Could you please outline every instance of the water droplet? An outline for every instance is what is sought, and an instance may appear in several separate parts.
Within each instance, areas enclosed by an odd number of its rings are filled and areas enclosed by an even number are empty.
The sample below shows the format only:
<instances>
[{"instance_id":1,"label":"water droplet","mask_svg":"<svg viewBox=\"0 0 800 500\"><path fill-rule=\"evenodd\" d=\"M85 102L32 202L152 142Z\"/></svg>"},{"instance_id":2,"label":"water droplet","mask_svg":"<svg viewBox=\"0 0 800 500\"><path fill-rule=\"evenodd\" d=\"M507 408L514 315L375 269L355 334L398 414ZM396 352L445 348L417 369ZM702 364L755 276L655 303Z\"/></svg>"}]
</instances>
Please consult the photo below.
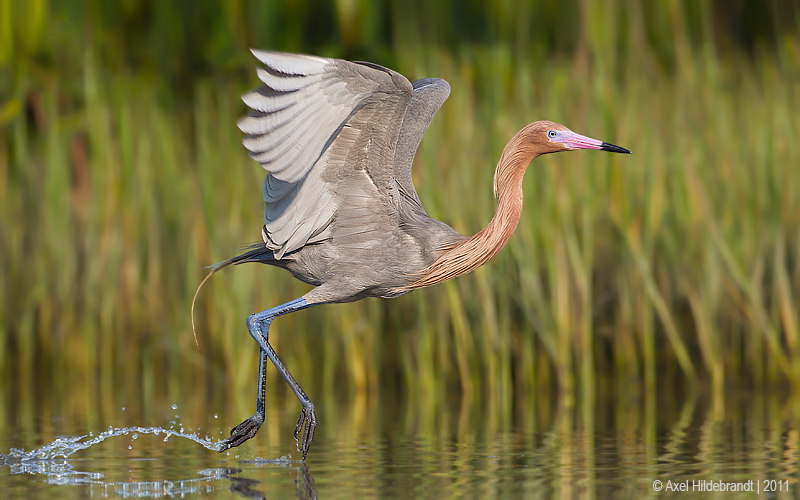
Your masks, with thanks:
<instances>
[{"instance_id":1,"label":"water droplet","mask_svg":"<svg viewBox=\"0 0 800 500\"><path fill-rule=\"evenodd\" d=\"M130 444L128 447L129 450L132 450L132 446Z\"/></svg>"},{"instance_id":2,"label":"water droplet","mask_svg":"<svg viewBox=\"0 0 800 500\"><path fill-rule=\"evenodd\" d=\"M215 414L214 417L216 419L218 419L218 414Z\"/></svg>"},{"instance_id":3,"label":"water droplet","mask_svg":"<svg viewBox=\"0 0 800 500\"><path fill-rule=\"evenodd\" d=\"M122 408L122 411L125 411L126 409L126 408L124 405Z\"/></svg>"},{"instance_id":4,"label":"water droplet","mask_svg":"<svg viewBox=\"0 0 800 500\"><path fill-rule=\"evenodd\" d=\"M138 437L138 433L134 433L132 436L132 439L137 439Z\"/></svg>"},{"instance_id":5,"label":"water droplet","mask_svg":"<svg viewBox=\"0 0 800 500\"><path fill-rule=\"evenodd\" d=\"M172 404L171 408L174 410L178 409L177 408L177 404Z\"/></svg>"}]
</instances>

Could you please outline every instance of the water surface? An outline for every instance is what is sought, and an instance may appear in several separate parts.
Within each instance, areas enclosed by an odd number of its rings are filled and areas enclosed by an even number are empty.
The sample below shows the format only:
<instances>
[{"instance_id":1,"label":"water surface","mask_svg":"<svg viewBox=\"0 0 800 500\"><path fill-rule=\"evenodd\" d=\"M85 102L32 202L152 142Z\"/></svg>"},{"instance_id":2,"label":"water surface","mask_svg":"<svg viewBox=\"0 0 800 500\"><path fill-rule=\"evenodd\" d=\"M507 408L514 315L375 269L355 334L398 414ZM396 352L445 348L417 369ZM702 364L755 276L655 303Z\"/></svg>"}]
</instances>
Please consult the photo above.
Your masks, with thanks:
<instances>
[{"instance_id":1,"label":"water surface","mask_svg":"<svg viewBox=\"0 0 800 500\"><path fill-rule=\"evenodd\" d=\"M115 418L122 421L167 419L156 436L153 429L113 427L84 433L89 422L73 415L49 415L33 422L17 421L0 435L0 452L18 449L0 470L4 492L12 498L156 497L249 498L425 498L448 497L489 498L615 497L628 498L682 495L669 489L688 487L690 493L738 498L760 497L768 486L784 491L770 492L766 498L797 498L798 421L793 400L750 393L734 393L722 401L710 401L703 393L659 398L653 396L595 402L592 411L557 400L517 409L509 416L478 401L446 400L433 410L403 400L378 404L350 397L319 408L320 425L306 464L300 461L291 435L299 405L284 395L272 397L268 420L256 438L239 448L220 453L206 449L225 437L237 418L212 414L182 415L181 407L140 415L128 408ZM712 493L696 490L702 488L745 487L749 482L761 492ZM63 455L37 459L56 449ZM655 491L654 482L661 481L661 491ZM175 434L193 435L195 441Z\"/></svg>"}]
</instances>

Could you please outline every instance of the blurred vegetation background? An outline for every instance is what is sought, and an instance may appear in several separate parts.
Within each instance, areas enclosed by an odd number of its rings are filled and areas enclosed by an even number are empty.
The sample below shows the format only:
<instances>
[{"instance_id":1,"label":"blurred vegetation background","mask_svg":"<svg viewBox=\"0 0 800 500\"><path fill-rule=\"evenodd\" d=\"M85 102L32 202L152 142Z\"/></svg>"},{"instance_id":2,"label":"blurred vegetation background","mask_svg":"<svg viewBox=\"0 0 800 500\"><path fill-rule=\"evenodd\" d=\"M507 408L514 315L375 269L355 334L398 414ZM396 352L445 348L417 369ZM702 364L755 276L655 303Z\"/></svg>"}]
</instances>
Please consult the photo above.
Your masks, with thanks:
<instances>
[{"instance_id":1,"label":"blurred vegetation background","mask_svg":"<svg viewBox=\"0 0 800 500\"><path fill-rule=\"evenodd\" d=\"M238 96L257 85L250 47L370 61L393 68L413 80L433 76L448 79L453 91L422 143L414 167L415 182L428 213L471 235L486 224L494 210L491 181L503 145L521 126L541 118L562 122L575 131L632 149L633 156L576 153L538 158L525 178L526 209L515 236L497 259L467 277L393 300L324 306L282 318L273 325L271 342L308 393L369 394L397 390L416 402L434 402L449 390L510 413L534 396L545 404L557 394L567 405L622 393L708 390L715 404L724 401L726 388L795 387L800 380L800 9L795 2L566 0L525 2L312 0L200 2L0 0L0 379L7 408L25 394L50 394L56 399L83 389L87 401L110 400L119 386L137 387L144 405L157 396L223 391L251 414L258 352L245 328L245 316L301 296L309 288L278 269L251 265L218 273L200 293L196 314L199 351L194 347L189 312L191 299L208 266L232 255L242 245L260 239L262 171L241 146L235 120L246 111ZM271 370L271 387L283 387Z\"/></svg>"}]
</instances>

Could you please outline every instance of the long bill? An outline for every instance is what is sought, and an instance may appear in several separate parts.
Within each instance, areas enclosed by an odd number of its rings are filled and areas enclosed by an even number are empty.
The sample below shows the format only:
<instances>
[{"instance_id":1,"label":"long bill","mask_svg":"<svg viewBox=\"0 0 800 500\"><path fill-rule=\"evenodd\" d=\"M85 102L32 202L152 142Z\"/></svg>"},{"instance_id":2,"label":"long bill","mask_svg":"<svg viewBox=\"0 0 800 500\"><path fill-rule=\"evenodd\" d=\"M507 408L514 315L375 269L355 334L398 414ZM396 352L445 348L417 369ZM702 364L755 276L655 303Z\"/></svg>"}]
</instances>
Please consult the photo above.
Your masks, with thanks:
<instances>
[{"instance_id":1,"label":"long bill","mask_svg":"<svg viewBox=\"0 0 800 500\"><path fill-rule=\"evenodd\" d=\"M621 147L606 142L591 138L569 131L562 131L558 133L556 141L562 143L570 149L592 149L618 153L631 154L631 151Z\"/></svg>"}]
</instances>

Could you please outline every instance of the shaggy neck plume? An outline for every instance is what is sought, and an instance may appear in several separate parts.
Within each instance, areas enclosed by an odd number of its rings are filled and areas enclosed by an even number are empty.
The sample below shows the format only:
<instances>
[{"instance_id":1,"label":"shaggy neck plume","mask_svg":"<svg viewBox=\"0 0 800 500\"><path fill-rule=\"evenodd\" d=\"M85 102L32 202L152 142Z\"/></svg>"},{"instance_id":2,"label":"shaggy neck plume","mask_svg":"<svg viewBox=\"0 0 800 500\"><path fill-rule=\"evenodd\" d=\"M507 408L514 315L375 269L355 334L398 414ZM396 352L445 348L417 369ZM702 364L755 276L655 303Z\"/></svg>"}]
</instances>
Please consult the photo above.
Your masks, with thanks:
<instances>
[{"instance_id":1,"label":"shaggy neck plume","mask_svg":"<svg viewBox=\"0 0 800 500\"><path fill-rule=\"evenodd\" d=\"M466 240L446 249L421 275L409 288L418 288L433 285L470 272L493 258L506 244L515 230L521 214L523 201L522 180L527 167L534 158L539 155L525 138L528 129L523 129L507 144L499 161L494 178L494 188L497 199L496 211L490 223L482 230Z\"/></svg>"}]
</instances>

